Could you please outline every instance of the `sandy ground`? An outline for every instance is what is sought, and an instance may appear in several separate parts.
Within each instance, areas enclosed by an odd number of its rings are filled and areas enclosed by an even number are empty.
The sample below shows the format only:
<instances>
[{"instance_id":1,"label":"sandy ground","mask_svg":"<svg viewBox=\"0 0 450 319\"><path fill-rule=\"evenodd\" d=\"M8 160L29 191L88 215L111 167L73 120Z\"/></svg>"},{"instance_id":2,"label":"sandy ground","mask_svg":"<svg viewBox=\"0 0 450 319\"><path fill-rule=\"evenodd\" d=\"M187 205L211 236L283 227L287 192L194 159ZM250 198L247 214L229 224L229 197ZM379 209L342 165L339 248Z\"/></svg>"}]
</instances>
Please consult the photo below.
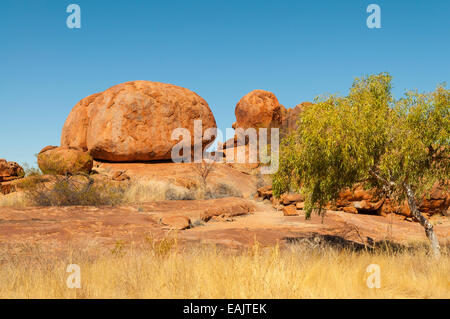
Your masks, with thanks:
<instances>
[{"instance_id":1,"label":"sandy ground","mask_svg":"<svg viewBox=\"0 0 450 319\"><path fill-rule=\"evenodd\" d=\"M78 207L0 208L0 246L19 247L25 245L43 244L56 250L67 249L67 245L84 247L88 246L113 247L119 243L127 245L139 245L149 236L158 239L168 236L176 236L181 245L192 244L211 244L235 249L253 245L255 241L268 246L278 243L283 245L299 238L310 237L315 235L336 236L352 242L363 243L370 241L390 240L399 243L409 243L427 240L422 227L416 223L406 221L397 216L388 217L350 214L341 212L328 211L324 219L314 214L310 220L305 220L304 215L300 210L300 216L283 216L282 211L276 211L269 203L239 198L222 198L224 199L181 201L165 201L115 207ZM161 216L188 216L193 222L198 221L205 212L219 208L232 212L237 205L253 207L255 211L249 214L204 222L192 228L183 230L174 230L160 223ZM438 236L443 244L448 242L450 231L450 220L446 217L432 218Z\"/></svg>"}]
</instances>

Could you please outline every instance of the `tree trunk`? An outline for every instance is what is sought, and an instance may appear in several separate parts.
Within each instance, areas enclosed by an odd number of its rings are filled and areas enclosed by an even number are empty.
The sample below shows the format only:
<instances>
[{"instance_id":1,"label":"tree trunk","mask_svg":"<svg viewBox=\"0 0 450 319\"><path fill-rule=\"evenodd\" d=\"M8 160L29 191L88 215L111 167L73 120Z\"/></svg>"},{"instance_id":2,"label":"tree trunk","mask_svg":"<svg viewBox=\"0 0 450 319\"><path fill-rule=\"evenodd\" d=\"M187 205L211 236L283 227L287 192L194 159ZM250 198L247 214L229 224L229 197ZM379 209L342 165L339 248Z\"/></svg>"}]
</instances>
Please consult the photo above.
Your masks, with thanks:
<instances>
[{"instance_id":1,"label":"tree trunk","mask_svg":"<svg viewBox=\"0 0 450 319\"><path fill-rule=\"evenodd\" d=\"M426 235L430 242L433 254L436 257L440 257L440 246L437 237L431 224L420 212L417 206L415 195L409 184L408 186L405 182L404 186L406 193L409 208L411 213L419 222L423 226L425 230Z\"/></svg>"}]
</instances>

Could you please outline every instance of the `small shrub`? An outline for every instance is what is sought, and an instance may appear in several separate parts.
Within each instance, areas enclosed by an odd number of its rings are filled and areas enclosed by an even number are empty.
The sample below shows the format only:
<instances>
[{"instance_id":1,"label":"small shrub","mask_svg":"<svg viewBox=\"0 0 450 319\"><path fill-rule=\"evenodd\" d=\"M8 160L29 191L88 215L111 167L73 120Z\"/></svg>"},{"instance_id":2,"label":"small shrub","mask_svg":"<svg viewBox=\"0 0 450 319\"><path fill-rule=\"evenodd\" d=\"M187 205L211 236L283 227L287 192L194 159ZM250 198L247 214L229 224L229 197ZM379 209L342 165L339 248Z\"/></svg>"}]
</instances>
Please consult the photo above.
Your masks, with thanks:
<instances>
[{"instance_id":1,"label":"small shrub","mask_svg":"<svg viewBox=\"0 0 450 319\"><path fill-rule=\"evenodd\" d=\"M183 189L181 190L177 188L169 186L166 190L165 193L165 199L168 200L195 200L196 198L196 194L194 190Z\"/></svg>"},{"instance_id":2,"label":"small shrub","mask_svg":"<svg viewBox=\"0 0 450 319\"><path fill-rule=\"evenodd\" d=\"M61 177L57 176L55 181L48 186L43 182L35 184L34 187L29 186L25 192L27 197L32 204L38 206L112 206L122 203L124 198L125 188L120 186L116 186L108 183L95 183L93 179L88 176L86 181L82 182L74 180L70 177Z\"/></svg>"},{"instance_id":3,"label":"small shrub","mask_svg":"<svg viewBox=\"0 0 450 319\"><path fill-rule=\"evenodd\" d=\"M32 190L42 186L44 183L48 183L54 180L55 178L51 176L46 176L36 170L31 173L30 172L30 171L27 172L25 177L21 179L15 181L15 185L18 190L24 190L22 191Z\"/></svg>"},{"instance_id":4,"label":"small shrub","mask_svg":"<svg viewBox=\"0 0 450 319\"><path fill-rule=\"evenodd\" d=\"M241 197L243 196L240 190L239 190L232 186L226 183L222 182L218 184L207 188L207 189L205 193L205 199L212 199L230 197Z\"/></svg>"},{"instance_id":5,"label":"small shrub","mask_svg":"<svg viewBox=\"0 0 450 319\"><path fill-rule=\"evenodd\" d=\"M194 173L198 176L202 183L205 188L206 188L208 176L215 170L215 161L204 160L198 163L193 163L192 169Z\"/></svg>"},{"instance_id":6,"label":"small shrub","mask_svg":"<svg viewBox=\"0 0 450 319\"><path fill-rule=\"evenodd\" d=\"M197 227L204 226L205 224L205 222L201 219L198 219L194 220L191 224L192 229L193 227Z\"/></svg>"}]
</instances>

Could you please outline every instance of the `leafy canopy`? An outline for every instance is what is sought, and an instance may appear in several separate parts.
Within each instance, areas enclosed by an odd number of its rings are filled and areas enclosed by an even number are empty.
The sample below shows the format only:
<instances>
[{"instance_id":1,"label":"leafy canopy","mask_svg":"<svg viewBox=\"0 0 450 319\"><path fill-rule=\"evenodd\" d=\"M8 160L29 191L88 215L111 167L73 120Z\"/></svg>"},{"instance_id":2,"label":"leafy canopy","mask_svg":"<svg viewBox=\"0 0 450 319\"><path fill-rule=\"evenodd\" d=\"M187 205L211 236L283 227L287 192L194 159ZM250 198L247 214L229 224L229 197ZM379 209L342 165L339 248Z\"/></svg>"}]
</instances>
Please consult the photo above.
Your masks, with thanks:
<instances>
[{"instance_id":1,"label":"leafy canopy","mask_svg":"<svg viewBox=\"0 0 450 319\"><path fill-rule=\"evenodd\" d=\"M450 107L450 92L440 85L433 93L408 92L401 100L395 101L391 92L391 76L385 72L379 74L355 79L348 96L344 97L333 95L318 97L314 104L301 113L298 122L298 130L283 140L280 149L280 169L273 177L273 188L276 196L289 190L300 191L306 195L306 209L308 218L313 209L317 209L320 213L323 206L337 198L340 191L361 181L368 187L378 187L386 192L391 198L399 200L403 197L403 184L407 183L418 193L430 188L433 183L438 180L443 184L449 177Z\"/></svg>"}]
</instances>

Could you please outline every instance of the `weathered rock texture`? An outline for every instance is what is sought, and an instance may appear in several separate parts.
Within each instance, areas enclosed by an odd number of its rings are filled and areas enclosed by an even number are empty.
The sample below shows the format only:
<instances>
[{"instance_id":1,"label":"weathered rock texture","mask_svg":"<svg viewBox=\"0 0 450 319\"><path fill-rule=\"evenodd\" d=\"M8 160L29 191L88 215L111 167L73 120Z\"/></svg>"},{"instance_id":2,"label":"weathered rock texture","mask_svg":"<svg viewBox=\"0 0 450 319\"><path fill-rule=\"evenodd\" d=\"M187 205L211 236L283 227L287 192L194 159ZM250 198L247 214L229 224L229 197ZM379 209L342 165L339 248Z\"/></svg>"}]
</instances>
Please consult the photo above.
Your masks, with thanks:
<instances>
[{"instance_id":1,"label":"weathered rock texture","mask_svg":"<svg viewBox=\"0 0 450 319\"><path fill-rule=\"evenodd\" d=\"M391 213L396 213L408 217L412 217L407 202L405 201L399 204L393 202L389 199L379 195L376 189L364 190L361 186L357 185L352 189L341 192L339 200L336 202L338 210L343 210L348 212L373 214L380 215L385 215ZM446 215L450 204L450 194L443 189L437 182L433 187L430 194L424 194L419 202L419 210L423 213L430 215L439 214Z\"/></svg>"},{"instance_id":2,"label":"weathered rock texture","mask_svg":"<svg viewBox=\"0 0 450 319\"><path fill-rule=\"evenodd\" d=\"M241 128L245 129L249 128L253 128L257 129L261 128L280 127L282 119L282 108L278 100L274 94L270 92L262 90L253 90L242 98L237 104L235 109L236 121L233 125L233 128Z\"/></svg>"},{"instance_id":3,"label":"weathered rock texture","mask_svg":"<svg viewBox=\"0 0 450 319\"><path fill-rule=\"evenodd\" d=\"M61 252L66 252L70 240L70 249L79 248L85 249L95 243L95 251L103 247L107 248L107 252L116 247L118 241L148 249L149 237L156 242L166 239L176 238L179 247L192 247L196 244L212 245L212 247L238 249L255 247L255 241L263 247L271 247L278 244L282 247L311 236L327 236L332 239L338 237L361 243L364 239L368 244L368 237L374 242L381 241L385 243L387 229L391 229L389 239L397 243L426 242L426 237L422 227L417 223L412 223L402 220L395 215L391 218L361 214L347 214L329 211L324 219L313 213L310 220L305 220L304 212L297 209L298 216L285 217L281 211L276 212L269 206L247 200L248 206L255 205L256 209L254 213L233 217L233 222L225 222L231 217L225 217L222 223L219 218L214 218L200 226L174 233L174 227L160 222L161 218L171 216L185 216L192 221L199 221L201 215L204 211L218 207L230 207L230 212L235 212L231 207L237 203L224 198L212 200L167 201L109 207L70 206L64 207L31 207L21 208L1 207L0 242L9 253L29 253L23 249L23 243L44 245L46 253L59 257ZM436 220L435 230L443 245L450 234L450 220L442 217ZM165 222L169 223L169 219L165 218Z\"/></svg>"},{"instance_id":4,"label":"weathered rock texture","mask_svg":"<svg viewBox=\"0 0 450 319\"><path fill-rule=\"evenodd\" d=\"M201 216L201 219L206 222L210 220L215 217L228 218L232 217L245 215L253 213L255 210L255 206L247 201L243 199L239 198L228 198L230 205L223 205L208 209L203 212Z\"/></svg>"},{"instance_id":5,"label":"weathered rock texture","mask_svg":"<svg viewBox=\"0 0 450 319\"><path fill-rule=\"evenodd\" d=\"M260 90L254 90L246 95L237 103L235 111L236 121L233 125L233 128L241 128L243 129L254 128L258 131L261 128L280 128L280 138L294 131L297 127L297 123L300 113L307 107L313 103L305 102L299 104L293 108L286 108L282 105L279 102L275 95L271 92ZM236 136L234 139L234 146L241 146L243 141L239 141ZM223 148L230 147L229 145L224 145ZM244 143L248 143L247 139ZM267 142L270 143L270 138Z\"/></svg>"},{"instance_id":6,"label":"weathered rock texture","mask_svg":"<svg viewBox=\"0 0 450 319\"><path fill-rule=\"evenodd\" d=\"M339 211L343 211L347 213L360 214L380 215L384 216L391 213L402 215L406 218L412 218L408 205L406 201L400 204L392 202L390 199L383 196L375 189L365 190L360 185L356 185L351 189L340 192L338 200L334 203L330 203L326 208L332 210ZM450 205L450 194L436 183L433 187L430 193L423 196L419 203L419 210L429 216L438 214L447 215ZM283 194L278 198L273 197L272 186L266 186L257 190L258 197L271 200L274 206L286 213L284 208L294 206L298 209L304 209L304 197L299 194Z\"/></svg>"},{"instance_id":7,"label":"weathered rock texture","mask_svg":"<svg viewBox=\"0 0 450 319\"><path fill-rule=\"evenodd\" d=\"M448 216L450 208L450 193L445 191L444 189L437 184L435 184L432 190L430 195L425 197L422 201L419 208L422 211L428 214L433 215L431 214L441 213Z\"/></svg>"},{"instance_id":8,"label":"weathered rock texture","mask_svg":"<svg viewBox=\"0 0 450 319\"><path fill-rule=\"evenodd\" d=\"M20 165L15 162L9 162L4 159L0 159L0 182L4 182L14 180L23 177L25 173L23 169Z\"/></svg>"},{"instance_id":9,"label":"weathered rock texture","mask_svg":"<svg viewBox=\"0 0 450 319\"><path fill-rule=\"evenodd\" d=\"M88 153L81 150L64 147L46 146L38 155L38 163L39 167L44 174L53 174L64 175L67 173L90 173L93 166L93 159Z\"/></svg>"},{"instance_id":10,"label":"weathered rock texture","mask_svg":"<svg viewBox=\"0 0 450 319\"><path fill-rule=\"evenodd\" d=\"M295 216L299 215L296 209L296 206L292 205L288 205L290 206L284 206L282 209L284 217L285 216Z\"/></svg>"},{"instance_id":11,"label":"weathered rock texture","mask_svg":"<svg viewBox=\"0 0 450 319\"><path fill-rule=\"evenodd\" d=\"M166 226L170 229L178 230L182 230L190 228L191 222L189 218L185 216L180 216L174 215L176 216L164 216L160 219L160 223L165 226Z\"/></svg>"},{"instance_id":12,"label":"weathered rock texture","mask_svg":"<svg viewBox=\"0 0 450 319\"><path fill-rule=\"evenodd\" d=\"M216 128L216 123L213 115L206 101L198 95L188 89L169 84L145 81L135 81L120 84L112 87L103 92L92 95L82 100L73 108L63 127L61 142L61 146L79 148L90 153L95 159L116 162L125 162L159 160L171 159L171 151L173 146L180 141L171 139L172 131L177 128L187 128L191 134L191 146L194 147L194 120L202 120L203 131L208 128ZM210 141L204 141L203 146L207 145Z\"/></svg>"},{"instance_id":13,"label":"weathered rock texture","mask_svg":"<svg viewBox=\"0 0 450 319\"><path fill-rule=\"evenodd\" d=\"M288 108L286 109L283 105L281 110L282 116L281 130L281 134L288 134L296 130L298 126L297 124L300 114L309 106L313 104L309 102L304 102L297 105L293 108Z\"/></svg>"}]
</instances>

